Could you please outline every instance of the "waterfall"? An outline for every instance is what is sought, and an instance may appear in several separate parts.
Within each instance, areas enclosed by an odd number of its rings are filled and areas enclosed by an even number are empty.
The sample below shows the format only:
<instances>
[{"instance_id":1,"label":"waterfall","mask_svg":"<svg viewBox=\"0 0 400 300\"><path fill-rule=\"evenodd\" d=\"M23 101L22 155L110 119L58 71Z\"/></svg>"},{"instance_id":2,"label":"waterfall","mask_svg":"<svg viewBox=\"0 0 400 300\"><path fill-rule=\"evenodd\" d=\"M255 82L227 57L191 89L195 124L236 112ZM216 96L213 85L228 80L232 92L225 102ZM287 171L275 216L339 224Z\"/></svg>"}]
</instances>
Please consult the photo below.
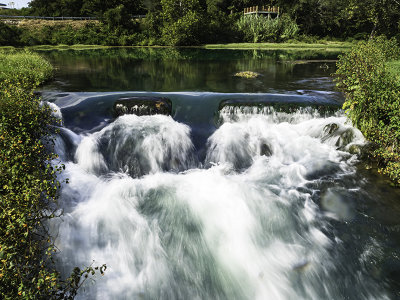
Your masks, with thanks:
<instances>
[{"instance_id":1,"label":"waterfall","mask_svg":"<svg viewBox=\"0 0 400 300\"><path fill-rule=\"evenodd\" d=\"M125 115L120 117L114 122L100 131L84 137L76 152L76 160L86 171L102 174L112 171L119 172L128 172L134 177L161 171L180 171L194 165L193 146L190 137L190 131L189 127L176 122L170 117L160 115L139 117L135 115Z\"/></svg>"},{"instance_id":2,"label":"waterfall","mask_svg":"<svg viewBox=\"0 0 400 300\"><path fill-rule=\"evenodd\" d=\"M369 252L357 253L348 258L343 241L332 228L331 222L351 222L356 212L346 197L353 192L336 186L339 182L353 179L357 156L351 153L351 147L364 145L365 141L360 132L347 123L342 113L330 116L322 116L313 109L301 109L291 114L279 113L268 107L260 111L227 109L220 114L224 121L207 140L205 162L198 162L191 138L190 127L165 116L122 116L99 131L78 136L65 130L58 138L63 141L64 153L74 152L72 156L62 155L67 170L61 175L71 182L63 186L60 202L65 212L61 219L54 221L53 230L57 232L60 265L66 275L75 266L106 263L108 268L104 276L97 278L95 284L87 284L77 296L81 299L368 299L389 299L378 278L371 275L364 263ZM365 249L371 244L365 242Z\"/></svg>"}]
</instances>

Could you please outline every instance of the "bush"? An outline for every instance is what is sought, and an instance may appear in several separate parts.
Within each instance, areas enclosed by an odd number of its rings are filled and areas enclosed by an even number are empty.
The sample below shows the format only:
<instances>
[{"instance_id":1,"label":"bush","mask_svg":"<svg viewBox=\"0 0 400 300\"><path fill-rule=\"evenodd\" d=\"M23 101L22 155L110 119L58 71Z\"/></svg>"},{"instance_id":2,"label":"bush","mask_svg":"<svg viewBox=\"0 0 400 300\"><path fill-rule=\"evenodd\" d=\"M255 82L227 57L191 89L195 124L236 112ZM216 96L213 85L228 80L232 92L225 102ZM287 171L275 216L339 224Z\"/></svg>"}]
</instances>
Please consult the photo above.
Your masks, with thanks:
<instances>
[{"instance_id":1,"label":"bush","mask_svg":"<svg viewBox=\"0 0 400 300\"><path fill-rule=\"evenodd\" d=\"M48 126L58 122L47 105L42 105L39 98L35 97L33 91L39 84L51 76L52 66L46 61L37 55L29 53L12 53L8 54L0 54L0 187L0 299L72 299L88 273L96 272L93 267L82 270L77 267L68 279L62 280L54 265L54 253L56 249L46 226L48 220L57 216L58 209L57 201L60 185L56 175L63 169L63 165L56 165L52 162L57 156L53 150L53 140L54 126ZM99 271L104 272L105 265Z\"/></svg>"},{"instance_id":2,"label":"bush","mask_svg":"<svg viewBox=\"0 0 400 300\"><path fill-rule=\"evenodd\" d=\"M378 160L380 171L388 175L396 184L400 184L400 83L388 68L387 61L398 59L400 55L400 51L395 39L388 40L382 36L366 42L362 42L346 54L340 57L336 74L337 87L344 92L346 99L344 106L348 116L356 127L360 129L364 136L375 145L375 150L370 154Z\"/></svg>"},{"instance_id":3,"label":"bush","mask_svg":"<svg viewBox=\"0 0 400 300\"><path fill-rule=\"evenodd\" d=\"M0 22L0 46L18 46L20 43L20 32L17 27L7 25L2 22Z\"/></svg>"}]
</instances>

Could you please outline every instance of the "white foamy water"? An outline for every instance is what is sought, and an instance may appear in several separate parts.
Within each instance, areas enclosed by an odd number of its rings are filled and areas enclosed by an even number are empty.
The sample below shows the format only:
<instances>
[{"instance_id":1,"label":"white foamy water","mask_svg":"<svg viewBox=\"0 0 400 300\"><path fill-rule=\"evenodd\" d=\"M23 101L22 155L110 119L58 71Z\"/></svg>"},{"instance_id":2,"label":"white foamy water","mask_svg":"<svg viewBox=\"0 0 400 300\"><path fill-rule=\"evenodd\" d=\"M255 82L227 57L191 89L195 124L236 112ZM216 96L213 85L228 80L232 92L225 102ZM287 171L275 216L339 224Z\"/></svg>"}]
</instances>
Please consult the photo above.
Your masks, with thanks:
<instances>
[{"instance_id":1,"label":"white foamy water","mask_svg":"<svg viewBox=\"0 0 400 300\"><path fill-rule=\"evenodd\" d=\"M192 157L193 145L190 138L190 130L188 126L175 122L172 118L161 115L139 117L135 115L125 115L120 117L114 122L100 131L96 133L84 137L76 152L76 159L79 165L88 172L102 174L112 171L128 172L134 176L140 176L149 173L153 173L165 170L181 170L186 169L194 163L194 158Z\"/></svg>"},{"instance_id":2,"label":"white foamy water","mask_svg":"<svg viewBox=\"0 0 400 300\"><path fill-rule=\"evenodd\" d=\"M81 299L367 299L388 299L381 287L357 261L362 259L345 257L341 242L330 229L329 219L349 221L352 217L351 208L340 197L340 191L333 188L323 191L322 204L327 211L323 211L315 200L322 182L350 175L355 172L354 163L357 157L348 152L351 145L363 145L363 136L348 124L343 116L323 118L314 111L298 111L295 118L269 113L230 117L226 114L225 123L208 139L205 169L195 162L189 127L164 116L123 116L100 131L77 139L71 132L71 140L79 141L73 158L66 162L65 177L70 179L70 184L64 186L60 200L66 211L61 223L53 224L59 233L57 243L65 273L75 266L106 263L108 267L105 276L97 279L95 284L89 284L78 294ZM348 208L348 212L342 215L343 207Z\"/></svg>"}]
</instances>

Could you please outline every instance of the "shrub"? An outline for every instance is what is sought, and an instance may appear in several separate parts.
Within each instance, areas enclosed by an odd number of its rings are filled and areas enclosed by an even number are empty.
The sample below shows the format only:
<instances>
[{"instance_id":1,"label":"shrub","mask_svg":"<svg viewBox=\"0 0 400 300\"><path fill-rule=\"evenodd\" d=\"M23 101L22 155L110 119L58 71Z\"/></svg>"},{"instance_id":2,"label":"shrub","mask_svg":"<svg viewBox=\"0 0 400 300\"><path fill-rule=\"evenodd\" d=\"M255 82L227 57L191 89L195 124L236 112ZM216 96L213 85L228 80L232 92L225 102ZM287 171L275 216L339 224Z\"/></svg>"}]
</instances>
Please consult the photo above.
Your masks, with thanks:
<instances>
[{"instance_id":1,"label":"shrub","mask_svg":"<svg viewBox=\"0 0 400 300\"><path fill-rule=\"evenodd\" d=\"M379 37L372 40L360 43L348 53L340 57L336 74L337 87L345 93L346 100L343 106L354 125L361 130L365 137L375 145L375 150L370 154L378 160L380 171L388 175L396 184L400 184L400 83L388 68L387 62L400 57L400 51L395 39L389 40L383 37Z\"/></svg>"},{"instance_id":2,"label":"shrub","mask_svg":"<svg viewBox=\"0 0 400 300\"><path fill-rule=\"evenodd\" d=\"M2 22L0 22L0 46L18 46L20 43L20 30L17 28L13 26L9 26L5 24Z\"/></svg>"},{"instance_id":3,"label":"shrub","mask_svg":"<svg viewBox=\"0 0 400 300\"><path fill-rule=\"evenodd\" d=\"M58 122L47 105L42 105L39 98L34 96L33 90L42 82L51 76L52 66L37 54L23 53L0 54L0 196L0 299L72 299L88 274L96 271L91 267L84 270L76 268L70 277L63 281L55 268L54 259L55 246L46 226L48 220L57 216L58 211L57 200L60 183L57 179L57 174L63 169L63 165L57 165L52 162L57 156L53 150L53 135L55 126L49 126ZM106 266L102 266L100 270L101 274Z\"/></svg>"}]
</instances>

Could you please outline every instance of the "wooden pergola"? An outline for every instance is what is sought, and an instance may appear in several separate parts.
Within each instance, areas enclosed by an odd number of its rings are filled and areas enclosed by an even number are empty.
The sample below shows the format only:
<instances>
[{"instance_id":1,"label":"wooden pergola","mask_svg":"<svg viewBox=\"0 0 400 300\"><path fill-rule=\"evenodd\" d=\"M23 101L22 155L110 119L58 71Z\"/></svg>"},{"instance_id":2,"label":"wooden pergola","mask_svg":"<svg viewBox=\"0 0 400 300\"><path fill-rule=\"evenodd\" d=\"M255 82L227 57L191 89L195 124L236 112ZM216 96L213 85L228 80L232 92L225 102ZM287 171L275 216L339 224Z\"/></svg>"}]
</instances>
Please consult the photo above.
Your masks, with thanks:
<instances>
[{"instance_id":1,"label":"wooden pergola","mask_svg":"<svg viewBox=\"0 0 400 300\"><path fill-rule=\"evenodd\" d=\"M281 12L280 8L276 6L252 6L254 7L249 7L244 9L244 15L251 15L262 16L260 15L270 18L277 18Z\"/></svg>"}]
</instances>

